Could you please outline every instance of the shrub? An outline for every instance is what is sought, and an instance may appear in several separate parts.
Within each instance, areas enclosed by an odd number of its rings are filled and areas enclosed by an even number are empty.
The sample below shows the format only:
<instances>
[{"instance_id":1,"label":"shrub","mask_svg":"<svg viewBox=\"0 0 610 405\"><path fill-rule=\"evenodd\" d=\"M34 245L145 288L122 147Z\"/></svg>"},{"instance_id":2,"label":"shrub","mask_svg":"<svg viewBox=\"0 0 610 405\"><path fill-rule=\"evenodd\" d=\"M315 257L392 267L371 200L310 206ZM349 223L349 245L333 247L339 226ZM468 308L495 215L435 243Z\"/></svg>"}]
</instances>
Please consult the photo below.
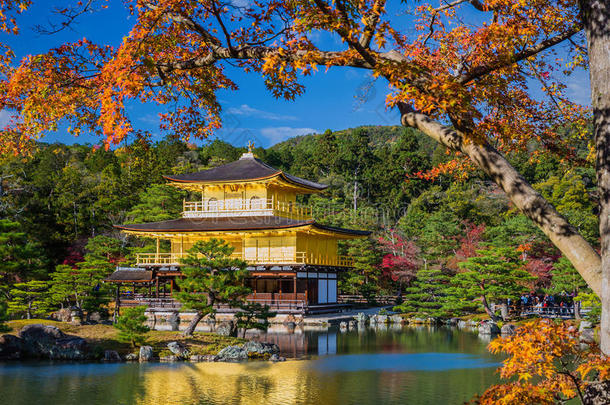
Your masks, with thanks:
<instances>
[{"instance_id":1,"label":"shrub","mask_svg":"<svg viewBox=\"0 0 610 405\"><path fill-rule=\"evenodd\" d=\"M118 339L122 342L129 343L134 347L140 346L145 342L145 338L144 334L151 329L143 323L147 321L147 318L144 314L146 310L146 306L140 306L138 307L126 308L124 309L115 326L119 331Z\"/></svg>"}]
</instances>

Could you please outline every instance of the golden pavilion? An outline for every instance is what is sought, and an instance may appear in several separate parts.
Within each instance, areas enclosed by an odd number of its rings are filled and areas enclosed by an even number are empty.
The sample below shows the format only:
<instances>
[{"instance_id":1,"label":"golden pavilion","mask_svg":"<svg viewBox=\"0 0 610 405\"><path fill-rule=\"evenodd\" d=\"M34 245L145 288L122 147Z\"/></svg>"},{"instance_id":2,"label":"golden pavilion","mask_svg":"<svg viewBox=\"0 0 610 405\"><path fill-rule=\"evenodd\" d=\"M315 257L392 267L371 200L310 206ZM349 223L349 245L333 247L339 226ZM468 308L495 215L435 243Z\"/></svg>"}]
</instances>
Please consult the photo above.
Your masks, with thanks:
<instances>
[{"instance_id":1,"label":"golden pavilion","mask_svg":"<svg viewBox=\"0 0 610 405\"><path fill-rule=\"evenodd\" d=\"M178 304L170 298L177 287L173 280L180 275L181 260L196 242L213 238L223 239L234 247L233 255L247 262L250 276L247 281L253 293L247 297L249 301L270 305L277 313L309 313L336 308L338 304L337 278L339 273L352 265L350 258L338 254L338 241L346 239L366 237L370 232L340 228L319 224L313 219L311 208L297 204L297 195L322 192L328 186L300 178L271 167L260 160L249 150L239 160L204 171L163 177L173 186L190 191L201 198L196 201L183 201L182 218L158 222L115 226L124 233L156 239L156 252L138 254L134 268L118 268L107 280L123 285L132 283L132 291L149 291L141 300L147 299L150 305L165 306ZM169 241L170 251L160 251L161 241Z\"/></svg>"}]
</instances>

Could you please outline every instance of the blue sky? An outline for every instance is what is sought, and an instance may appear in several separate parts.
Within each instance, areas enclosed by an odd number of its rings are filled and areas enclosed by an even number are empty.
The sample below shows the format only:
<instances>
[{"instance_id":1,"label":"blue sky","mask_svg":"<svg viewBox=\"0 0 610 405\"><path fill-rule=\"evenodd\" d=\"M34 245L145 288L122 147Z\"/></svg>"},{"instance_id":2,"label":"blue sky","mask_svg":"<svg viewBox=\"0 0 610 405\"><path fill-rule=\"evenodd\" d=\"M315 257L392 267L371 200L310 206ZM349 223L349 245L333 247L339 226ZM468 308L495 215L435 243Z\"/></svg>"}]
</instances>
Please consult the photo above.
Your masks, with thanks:
<instances>
[{"instance_id":1,"label":"blue sky","mask_svg":"<svg viewBox=\"0 0 610 405\"><path fill-rule=\"evenodd\" d=\"M398 111L386 111L384 99L388 89L383 79L373 81L366 70L347 68L337 68L325 73L323 67L313 77L305 78L302 82L306 87L305 94L292 102L276 99L266 90L262 78L256 74L247 74L238 69L230 68L230 76L239 87L238 91L225 91L218 94L223 110L223 128L215 136L241 147L251 139L259 146L267 147L294 136L327 130L337 130L364 125L399 125ZM43 52L64 42L86 37L96 42L117 45L132 26L133 21L123 7L120 1L112 1L109 8L81 17L72 29L50 36L38 34L32 29L33 25L54 19L49 5L60 6L68 2L64 0L48 0L41 2L34 2L35 6L20 18L19 23L22 29L21 36L14 38L4 38L14 49L18 57ZM161 138L158 128L158 106L133 105L129 111L136 124L151 131L157 139ZM574 73L568 84L569 93L573 100L589 104L588 72ZM43 140L50 142L58 141L68 143L97 143L100 139L82 134L78 139L66 133L64 128L56 132L47 134ZM8 113L0 110L0 124L7 119ZM364 93L365 103L359 100ZM403 13L395 18L405 18Z\"/></svg>"}]
</instances>

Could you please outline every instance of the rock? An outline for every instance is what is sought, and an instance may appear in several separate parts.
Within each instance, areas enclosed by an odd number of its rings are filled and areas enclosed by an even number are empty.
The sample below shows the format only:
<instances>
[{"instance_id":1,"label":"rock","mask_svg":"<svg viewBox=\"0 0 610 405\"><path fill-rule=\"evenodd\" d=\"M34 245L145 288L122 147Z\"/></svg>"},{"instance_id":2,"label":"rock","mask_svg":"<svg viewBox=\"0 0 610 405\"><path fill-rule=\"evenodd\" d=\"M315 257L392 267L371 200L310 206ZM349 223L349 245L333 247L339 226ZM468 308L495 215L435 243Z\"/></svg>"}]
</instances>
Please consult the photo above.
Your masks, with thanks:
<instances>
[{"instance_id":1,"label":"rock","mask_svg":"<svg viewBox=\"0 0 610 405\"><path fill-rule=\"evenodd\" d=\"M174 341L167 344L168 349L177 357L181 359L186 359L190 357L190 351L183 343Z\"/></svg>"},{"instance_id":2,"label":"rock","mask_svg":"<svg viewBox=\"0 0 610 405\"><path fill-rule=\"evenodd\" d=\"M501 334L504 336L511 336L515 334L516 332L516 326L513 324L507 323L509 324L504 324L501 329Z\"/></svg>"},{"instance_id":3,"label":"rock","mask_svg":"<svg viewBox=\"0 0 610 405\"><path fill-rule=\"evenodd\" d=\"M445 323L449 326L457 326L459 321L459 319L457 318L449 318L451 319L447 319Z\"/></svg>"},{"instance_id":4,"label":"rock","mask_svg":"<svg viewBox=\"0 0 610 405\"><path fill-rule=\"evenodd\" d=\"M0 336L0 360L13 360L20 359L22 355L24 349L24 345L23 340L16 336L7 334Z\"/></svg>"},{"instance_id":5,"label":"rock","mask_svg":"<svg viewBox=\"0 0 610 405\"><path fill-rule=\"evenodd\" d=\"M248 358L248 352L239 346L227 346L218 353L216 357L216 361L222 361L233 362L247 360Z\"/></svg>"},{"instance_id":6,"label":"rock","mask_svg":"<svg viewBox=\"0 0 610 405\"><path fill-rule=\"evenodd\" d=\"M351 320L349 321L348 322L348 327L351 331L352 330L357 328L357 324L356 321L352 320Z\"/></svg>"},{"instance_id":7,"label":"rock","mask_svg":"<svg viewBox=\"0 0 610 405\"><path fill-rule=\"evenodd\" d=\"M70 336L65 338L57 339L48 356L50 359L65 360L83 360L88 357L89 347L87 342L84 338Z\"/></svg>"},{"instance_id":8,"label":"rock","mask_svg":"<svg viewBox=\"0 0 610 405\"><path fill-rule=\"evenodd\" d=\"M476 321L472 320L468 320L467 322L466 320L466 327L471 327L473 328L478 327L478 323Z\"/></svg>"},{"instance_id":9,"label":"rock","mask_svg":"<svg viewBox=\"0 0 610 405\"><path fill-rule=\"evenodd\" d=\"M121 360L121 358L117 351L111 350L106 350L104 353L104 358L103 360L107 362L120 362Z\"/></svg>"},{"instance_id":10,"label":"rock","mask_svg":"<svg viewBox=\"0 0 610 405\"><path fill-rule=\"evenodd\" d=\"M48 357L57 340L67 337L64 333L55 326L38 324L30 324L23 327L19 333L19 337L23 340L24 348L28 355L35 357Z\"/></svg>"},{"instance_id":11,"label":"rock","mask_svg":"<svg viewBox=\"0 0 610 405\"><path fill-rule=\"evenodd\" d=\"M356 315L355 320L359 323L366 323L369 317L364 313L361 312Z\"/></svg>"},{"instance_id":12,"label":"rock","mask_svg":"<svg viewBox=\"0 0 610 405\"><path fill-rule=\"evenodd\" d=\"M229 322L223 322L216 328L215 332L217 335L224 336L232 336L234 333L234 328L233 323Z\"/></svg>"},{"instance_id":13,"label":"rock","mask_svg":"<svg viewBox=\"0 0 610 405\"><path fill-rule=\"evenodd\" d=\"M579 330L579 339L581 343L587 344L594 343L595 339L594 338L594 331L592 323L588 321L582 321L580 322L578 332Z\"/></svg>"},{"instance_id":14,"label":"rock","mask_svg":"<svg viewBox=\"0 0 610 405\"><path fill-rule=\"evenodd\" d=\"M278 354L280 351L279 347L275 344L271 343L254 341L249 341L245 343L240 347L247 353L247 357L254 357L263 356L266 354L272 355L273 354Z\"/></svg>"},{"instance_id":15,"label":"rock","mask_svg":"<svg viewBox=\"0 0 610 405\"><path fill-rule=\"evenodd\" d=\"M348 326L347 322L343 321L341 323L340 321L339 327L341 331L347 331Z\"/></svg>"},{"instance_id":16,"label":"rock","mask_svg":"<svg viewBox=\"0 0 610 405\"><path fill-rule=\"evenodd\" d=\"M403 322L403 317L399 315L392 315L389 317L389 321L394 324L402 324Z\"/></svg>"},{"instance_id":17,"label":"rock","mask_svg":"<svg viewBox=\"0 0 610 405\"><path fill-rule=\"evenodd\" d=\"M62 322L71 322L71 309L69 308L62 308L51 315L51 318Z\"/></svg>"},{"instance_id":18,"label":"rock","mask_svg":"<svg viewBox=\"0 0 610 405\"><path fill-rule=\"evenodd\" d=\"M583 398L583 403L593 405L606 405L610 403L610 381L608 380L590 383L586 385L584 389Z\"/></svg>"},{"instance_id":19,"label":"rock","mask_svg":"<svg viewBox=\"0 0 610 405\"><path fill-rule=\"evenodd\" d=\"M459 320L457 323L457 327L460 329L464 329L468 326L467 325L466 321L462 320Z\"/></svg>"},{"instance_id":20,"label":"rock","mask_svg":"<svg viewBox=\"0 0 610 405\"><path fill-rule=\"evenodd\" d=\"M480 336L481 335L489 335L500 334L500 330L497 324L492 322L486 322L481 324L478 328Z\"/></svg>"},{"instance_id":21,"label":"rock","mask_svg":"<svg viewBox=\"0 0 610 405\"><path fill-rule=\"evenodd\" d=\"M139 361L142 362L147 362L152 360L153 358L153 348L150 346L141 346L139 352Z\"/></svg>"},{"instance_id":22,"label":"rock","mask_svg":"<svg viewBox=\"0 0 610 405\"><path fill-rule=\"evenodd\" d=\"M425 319L425 323L429 325L434 325L438 324L438 319L433 317L429 317Z\"/></svg>"},{"instance_id":23,"label":"rock","mask_svg":"<svg viewBox=\"0 0 610 405\"><path fill-rule=\"evenodd\" d=\"M194 355L190 356L190 361L193 362L213 362L216 360L216 356L212 355Z\"/></svg>"},{"instance_id":24,"label":"rock","mask_svg":"<svg viewBox=\"0 0 610 405\"><path fill-rule=\"evenodd\" d=\"M172 355L168 356L161 356L159 359L159 361L164 362L176 362L182 360L176 356Z\"/></svg>"},{"instance_id":25,"label":"rock","mask_svg":"<svg viewBox=\"0 0 610 405\"><path fill-rule=\"evenodd\" d=\"M369 316L369 323L370 325L374 325L377 324L377 316L376 314Z\"/></svg>"},{"instance_id":26,"label":"rock","mask_svg":"<svg viewBox=\"0 0 610 405\"><path fill-rule=\"evenodd\" d=\"M136 353L130 353L126 355L125 358L126 361L137 361L138 359L138 354Z\"/></svg>"},{"instance_id":27,"label":"rock","mask_svg":"<svg viewBox=\"0 0 610 405\"><path fill-rule=\"evenodd\" d=\"M97 323L101 322L103 318L100 312L94 312L90 314L89 313L88 318L89 322L96 323Z\"/></svg>"},{"instance_id":28,"label":"rock","mask_svg":"<svg viewBox=\"0 0 610 405\"><path fill-rule=\"evenodd\" d=\"M282 362L287 360L285 358L280 356L277 354L273 354L270 358L269 360L273 362Z\"/></svg>"},{"instance_id":29,"label":"rock","mask_svg":"<svg viewBox=\"0 0 610 405\"><path fill-rule=\"evenodd\" d=\"M178 331L179 329L180 320L179 313L177 312L172 312L172 314L167 318L167 322L168 322L170 326L172 331Z\"/></svg>"},{"instance_id":30,"label":"rock","mask_svg":"<svg viewBox=\"0 0 610 405\"><path fill-rule=\"evenodd\" d=\"M378 315L380 314L376 315L376 322L380 324L383 324L388 323L388 316L386 315Z\"/></svg>"},{"instance_id":31,"label":"rock","mask_svg":"<svg viewBox=\"0 0 610 405\"><path fill-rule=\"evenodd\" d=\"M412 318L411 321L411 323L418 324L424 324L426 323L426 319L422 318Z\"/></svg>"},{"instance_id":32,"label":"rock","mask_svg":"<svg viewBox=\"0 0 610 405\"><path fill-rule=\"evenodd\" d=\"M77 326L82 325L82 312L79 308L75 307L74 306L71 310L71 319L70 323Z\"/></svg>"}]
</instances>

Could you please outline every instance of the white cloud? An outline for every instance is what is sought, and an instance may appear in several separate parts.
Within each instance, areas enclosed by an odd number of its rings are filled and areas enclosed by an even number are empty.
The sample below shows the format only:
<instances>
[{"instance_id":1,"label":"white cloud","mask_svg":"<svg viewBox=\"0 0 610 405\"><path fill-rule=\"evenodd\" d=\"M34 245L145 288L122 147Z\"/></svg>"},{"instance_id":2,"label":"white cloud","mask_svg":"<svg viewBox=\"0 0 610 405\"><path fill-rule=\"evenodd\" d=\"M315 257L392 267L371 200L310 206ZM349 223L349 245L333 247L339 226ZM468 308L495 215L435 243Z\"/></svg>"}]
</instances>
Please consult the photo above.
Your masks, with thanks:
<instances>
[{"instance_id":1,"label":"white cloud","mask_svg":"<svg viewBox=\"0 0 610 405\"><path fill-rule=\"evenodd\" d=\"M584 76L580 76L582 77L573 76L567 84L568 94L572 101L582 105L591 105L590 88L588 77Z\"/></svg>"},{"instance_id":2,"label":"white cloud","mask_svg":"<svg viewBox=\"0 0 610 405\"><path fill-rule=\"evenodd\" d=\"M303 135L315 133L320 133L320 131L316 129L312 128L296 128L283 126L281 127L269 127L260 129L261 135L269 141L271 145L284 141L288 139L299 135Z\"/></svg>"},{"instance_id":3,"label":"white cloud","mask_svg":"<svg viewBox=\"0 0 610 405\"><path fill-rule=\"evenodd\" d=\"M282 115L257 109L250 106L246 104L242 104L241 106L237 107L232 107L227 109L227 113L233 115L253 117L276 121L283 120L294 121L299 119L295 116L287 115Z\"/></svg>"}]
</instances>

